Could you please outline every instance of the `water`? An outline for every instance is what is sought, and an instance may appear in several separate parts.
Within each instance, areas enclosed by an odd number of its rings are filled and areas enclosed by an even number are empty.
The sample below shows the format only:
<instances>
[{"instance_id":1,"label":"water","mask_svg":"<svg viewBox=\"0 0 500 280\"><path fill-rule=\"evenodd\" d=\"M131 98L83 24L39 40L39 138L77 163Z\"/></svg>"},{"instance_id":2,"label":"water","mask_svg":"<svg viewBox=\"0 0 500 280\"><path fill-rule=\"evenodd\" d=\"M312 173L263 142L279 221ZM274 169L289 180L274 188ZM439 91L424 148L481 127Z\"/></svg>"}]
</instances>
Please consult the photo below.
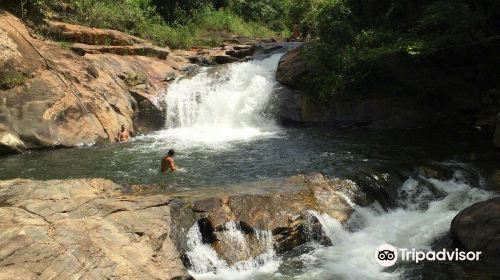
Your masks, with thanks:
<instances>
[{"instance_id":1,"label":"water","mask_svg":"<svg viewBox=\"0 0 500 280\"><path fill-rule=\"evenodd\" d=\"M418 277L423 271L404 264L391 270L382 270L372 259L374 248L385 242L402 247L428 248L433 241L448 230L451 219L463 208L494 195L483 190L483 180L470 180L460 172L468 169L481 174L483 166L495 166L497 160L488 141L478 131L408 130L349 130L281 128L276 118L277 86L274 75L280 55L274 55L267 59L202 70L199 74L189 79L180 79L170 86L167 96L167 128L149 135L138 136L128 143L33 152L2 158L0 162L0 179L25 178L33 179L106 178L122 184L158 183L171 185L190 195L196 190L218 187L226 192L233 188L250 188L301 173L320 171L329 176L349 178L356 182L379 184L393 171L404 178L392 208L376 203L368 207L358 207L349 200L349 194L345 194L346 200L356 209L349 222L343 225L325 214L311 211L311 215L319 220L326 235L334 245L326 247L318 244L308 244L282 256L276 255L271 247L271 233L255 229L259 246L266 248L262 254L253 259L229 265L210 247L202 242L197 224L193 225L187 236L192 274L201 279L385 279ZM419 178L414 171L417 166L430 165L444 165L458 170L453 179L446 181ZM236 222L226 224L226 230L220 237L236 244L242 250L249 250L251 246L239 230ZM179 173L163 175L159 173L160 160L167 150L175 148Z\"/></svg>"},{"instance_id":2,"label":"water","mask_svg":"<svg viewBox=\"0 0 500 280\"><path fill-rule=\"evenodd\" d=\"M187 255L191 264L190 273L196 276L196 279L209 279L226 278L230 279L234 278L236 273L241 278L253 278L258 276L266 276L276 270L279 264L272 245L272 232L255 229L256 243L249 244L249 241L236 222L232 221L225 224L226 230L218 237L222 240L235 245L240 250L247 252L252 250L251 246L258 246L264 249L263 253L249 260L236 262L235 264L230 265L219 257L214 249L209 245L202 243L202 238L199 227L197 223L190 228L187 235L188 250Z\"/></svg>"},{"instance_id":3,"label":"water","mask_svg":"<svg viewBox=\"0 0 500 280\"><path fill-rule=\"evenodd\" d=\"M226 186L256 182L263 180L281 178L312 171L321 171L328 175L344 176L368 174L373 170L386 170L387 168L408 169L431 162L452 160L474 164L481 164L490 161L490 165L494 165L494 159L488 158L489 150L484 148L489 144L474 134L465 133L450 135L437 131L328 131L317 129L286 129L280 128L271 135L263 135L247 140L239 140L210 144L197 143L189 148L187 142L165 137L166 130L149 136L139 137L128 143L43 151L35 151L20 155L11 156L0 159L0 179L24 178L41 180L75 178L107 178L119 183L139 184L144 183L160 183L192 188L211 186ZM170 147L176 149L176 164L186 171L181 173L164 175L159 174L160 160Z\"/></svg>"},{"instance_id":4,"label":"water","mask_svg":"<svg viewBox=\"0 0 500 280\"><path fill-rule=\"evenodd\" d=\"M455 160L468 162L473 154L488 154L487 145L480 133L455 131L451 134L444 131L389 131L310 129L287 129L280 127L276 115L278 85L275 79L275 71L281 54L277 54L265 59L205 69L192 78L179 79L170 86L166 96L168 128L148 135L135 137L130 143L114 144L37 152L7 157L0 161L0 179L23 178L35 179L106 178L119 183L135 184L146 183L159 183L191 188L213 186L247 185L262 180L281 178L311 171L321 171L328 175L346 176L377 168L396 167L400 169L431 161ZM175 176L159 174L160 159L171 148L176 149L176 162L180 171Z\"/></svg>"},{"instance_id":5,"label":"water","mask_svg":"<svg viewBox=\"0 0 500 280\"><path fill-rule=\"evenodd\" d=\"M385 269L374 261L374 250L380 245L387 243L399 248L431 249L431 243L448 231L451 221L459 211L472 204L493 197L493 193L472 187L463 174L458 170L451 180L445 181L422 178L409 178L403 184L398 199L405 207L385 211L376 203L368 207L353 206L355 210L348 222L344 226L326 214L310 211L320 222L325 235L331 240L332 246L325 247L318 244L311 243L306 245L307 249L291 258L281 257L274 257L264 264L250 262L251 266L242 268L237 266L228 267L225 263L220 266L215 265L206 270L207 258L199 259L197 268L191 271L195 278L206 279L360 279L420 279L423 269L409 270L412 264L408 263L401 264L392 269ZM427 186L418 182L425 181L442 193L444 197L440 199L434 199L419 190ZM416 203L411 202L408 198L418 192L421 199ZM190 254L198 252L194 249Z\"/></svg>"}]
</instances>

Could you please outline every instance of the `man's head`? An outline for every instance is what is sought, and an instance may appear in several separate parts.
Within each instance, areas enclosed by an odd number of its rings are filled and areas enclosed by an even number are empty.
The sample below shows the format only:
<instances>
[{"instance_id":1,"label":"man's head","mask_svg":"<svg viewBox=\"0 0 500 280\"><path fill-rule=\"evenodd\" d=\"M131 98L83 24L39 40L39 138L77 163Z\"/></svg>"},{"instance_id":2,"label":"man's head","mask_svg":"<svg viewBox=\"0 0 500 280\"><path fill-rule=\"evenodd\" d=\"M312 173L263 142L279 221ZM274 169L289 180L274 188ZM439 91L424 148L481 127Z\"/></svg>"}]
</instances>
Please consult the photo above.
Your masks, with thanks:
<instances>
[{"instance_id":1,"label":"man's head","mask_svg":"<svg viewBox=\"0 0 500 280\"><path fill-rule=\"evenodd\" d=\"M122 125L121 128L122 131L125 131L126 128L125 125Z\"/></svg>"},{"instance_id":2,"label":"man's head","mask_svg":"<svg viewBox=\"0 0 500 280\"><path fill-rule=\"evenodd\" d=\"M169 156L173 157L175 153L176 152L172 149L171 148L168 152L168 156Z\"/></svg>"}]
</instances>

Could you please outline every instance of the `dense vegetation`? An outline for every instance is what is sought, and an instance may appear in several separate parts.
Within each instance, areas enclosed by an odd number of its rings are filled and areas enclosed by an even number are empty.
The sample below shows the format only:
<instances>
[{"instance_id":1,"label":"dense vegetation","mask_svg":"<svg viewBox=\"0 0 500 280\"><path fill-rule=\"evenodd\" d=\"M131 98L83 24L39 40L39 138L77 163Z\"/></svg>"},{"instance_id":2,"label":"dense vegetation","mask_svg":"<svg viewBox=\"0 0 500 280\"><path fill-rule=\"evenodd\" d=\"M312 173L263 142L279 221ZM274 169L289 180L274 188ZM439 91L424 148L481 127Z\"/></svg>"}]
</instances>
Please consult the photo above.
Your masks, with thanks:
<instances>
[{"instance_id":1,"label":"dense vegetation","mask_svg":"<svg viewBox=\"0 0 500 280\"><path fill-rule=\"evenodd\" d=\"M230 0L89 0L24 0L20 3L4 3L0 5L22 15L26 19L42 18L54 16L59 17L65 21L94 27L115 29L149 39L160 45L167 45L174 48L185 48L198 45L219 44L223 34L227 33L250 36L270 37L287 31L284 23L285 7L285 1L279 0L264 0L252 1Z\"/></svg>"},{"instance_id":2,"label":"dense vegetation","mask_svg":"<svg viewBox=\"0 0 500 280\"><path fill-rule=\"evenodd\" d=\"M64 20L96 27L117 29L152 40L160 45L167 45L174 48L184 48L200 45L217 45L225 33L264 37L280 34L287 36L295 24L306 25L310 28L310 38L315 42L304 49L313 72L305 86L321 96L330 96L343 92L346 87L364 81L374 68L392 61L392 65L400 62L421 60L446 50L476 44L498 38L500 27L500 2L493 0L324 0L97 0L23 0L9 8L29 19L35 18L56 16Z\"/></svg>"},{"instance_id":3,"label":"dense vegetation","mask_svg":"<svg viewBox=\"0 0 500 280\"><path fill-rule=\"evenodd\" d=\"M419 1L403 0L399 1L385 0L307 0L313 9L309 9L306 17L314 26L319 41L309 48L308 52L315 69L310 85L314 87L314 92L326 95L342 92L345 87L363 80L374 70L374 66L380 66L390 60L394 64L410 61L422 61L431 56L444 53L443 51L470 46L498 39L500 28L500 2L493 0L429 0Z\"/></svg>"}]
</instances>

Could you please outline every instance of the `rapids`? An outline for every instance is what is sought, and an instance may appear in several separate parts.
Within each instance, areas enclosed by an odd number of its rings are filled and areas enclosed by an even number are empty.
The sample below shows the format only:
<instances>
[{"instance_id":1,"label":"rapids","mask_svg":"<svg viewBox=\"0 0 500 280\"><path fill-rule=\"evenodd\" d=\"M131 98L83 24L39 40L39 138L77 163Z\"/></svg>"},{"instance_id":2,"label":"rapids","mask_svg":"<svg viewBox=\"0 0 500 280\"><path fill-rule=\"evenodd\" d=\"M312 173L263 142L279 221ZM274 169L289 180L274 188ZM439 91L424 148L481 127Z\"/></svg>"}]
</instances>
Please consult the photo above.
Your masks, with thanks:
<instances>
[{"instance_id":1,"label":"rapids","mask_svg":"<svg viewBox=\"0 0 500 280\"><path fill-rule=\"evenodd\" d=\"M467 131L448 132L444 131L408 130L337 130L313 128L281 128L277 117L279 86L275 80L275 71L281 55L277 54L264 59L212 68L205 68L193 77L180 78L171 85L165 97L167 128L151 134L138 136L128 143L46 151L35 151L2 159L0 163L0 179L24 178L35 179L57 179L103 177L123 184L158 183L172 186L179 191L210 193L210 188L217 187L228 193L234 188L251 188L269 184L300 173L320 171L328 176L348 178L373 190L386 188L388 184L399 190L394 197L378 197L376 192L372 193L378 202L362 207L351 202L348 192L343 194L355 210L349 221L343 225L323 213L309 212L321 223L324 234L331 242L331 246L311 243L280 256L273 251L270 232L255 229L260 243L266 248L265 253L251 260L230 265L219 258L214 250L203 243L196 223L189 231L187 237L189 248L190 272L199 279L418 279L424 268L403 263L390 269L384 269L374 262L373 253L378 244L389 243L397 247L427 249L448 230L452 218L462 209L474 203L491 197L494 193L486 192L481 167L495 165L495 158L479 133ZM450 180L428 179L415 172L418 167L431 164L456 171ZM176 162L181 172L174 175L159 175L159 160L170 147L176 149ZM225 238L238 242L243 250L249 248L238 232L238 223L228 223Z\"/></svg>"}]
</instances>

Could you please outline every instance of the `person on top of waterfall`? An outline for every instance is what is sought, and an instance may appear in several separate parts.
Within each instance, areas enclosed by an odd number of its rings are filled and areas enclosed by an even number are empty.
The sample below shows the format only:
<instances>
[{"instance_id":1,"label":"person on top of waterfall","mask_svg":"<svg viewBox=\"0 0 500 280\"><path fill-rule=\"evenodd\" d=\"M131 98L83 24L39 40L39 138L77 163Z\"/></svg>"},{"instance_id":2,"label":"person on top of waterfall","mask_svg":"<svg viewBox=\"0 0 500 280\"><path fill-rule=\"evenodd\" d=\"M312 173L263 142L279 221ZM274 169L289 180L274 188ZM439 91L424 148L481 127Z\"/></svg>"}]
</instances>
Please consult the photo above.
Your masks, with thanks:
<instances>
[{"instance_id":1,"label":"person on top of waterfall","mask_svg":"<svg viewBox=\"0 0 500 280\"><path fill-rule=\"evenodd\" d=\"M166 173L169 168L172 173L176 171L175 163L173 158L175 153L173 149L170 149L167 154L167 155L164 156L161 163L161 171L164 175Z\"/></svg>"},{"instance_id":2,"label":"person on top of waterfall","mask_svg":"<svg viewBox=\"0 0 500 280\"><path fill-rule=\"evenodd\" d=\"M299 26L298 24L294 24L293 27L292 32L292 36L291 41L294 41L299 39L300 35Z\"/></svg>"},{"instance_id":3,"label":"person on top of waterfall","mask_svg":"<svg viewBox=\"0 0 500 280\"><path fill-rule=\"evenodd\" d=\"M118 142L127 142L129 139L129 133L126 129L125 125L123 125L121 126L121 130L122 131L118 132L117 138L116 136Z\"/></svg>"}]
</instances>

